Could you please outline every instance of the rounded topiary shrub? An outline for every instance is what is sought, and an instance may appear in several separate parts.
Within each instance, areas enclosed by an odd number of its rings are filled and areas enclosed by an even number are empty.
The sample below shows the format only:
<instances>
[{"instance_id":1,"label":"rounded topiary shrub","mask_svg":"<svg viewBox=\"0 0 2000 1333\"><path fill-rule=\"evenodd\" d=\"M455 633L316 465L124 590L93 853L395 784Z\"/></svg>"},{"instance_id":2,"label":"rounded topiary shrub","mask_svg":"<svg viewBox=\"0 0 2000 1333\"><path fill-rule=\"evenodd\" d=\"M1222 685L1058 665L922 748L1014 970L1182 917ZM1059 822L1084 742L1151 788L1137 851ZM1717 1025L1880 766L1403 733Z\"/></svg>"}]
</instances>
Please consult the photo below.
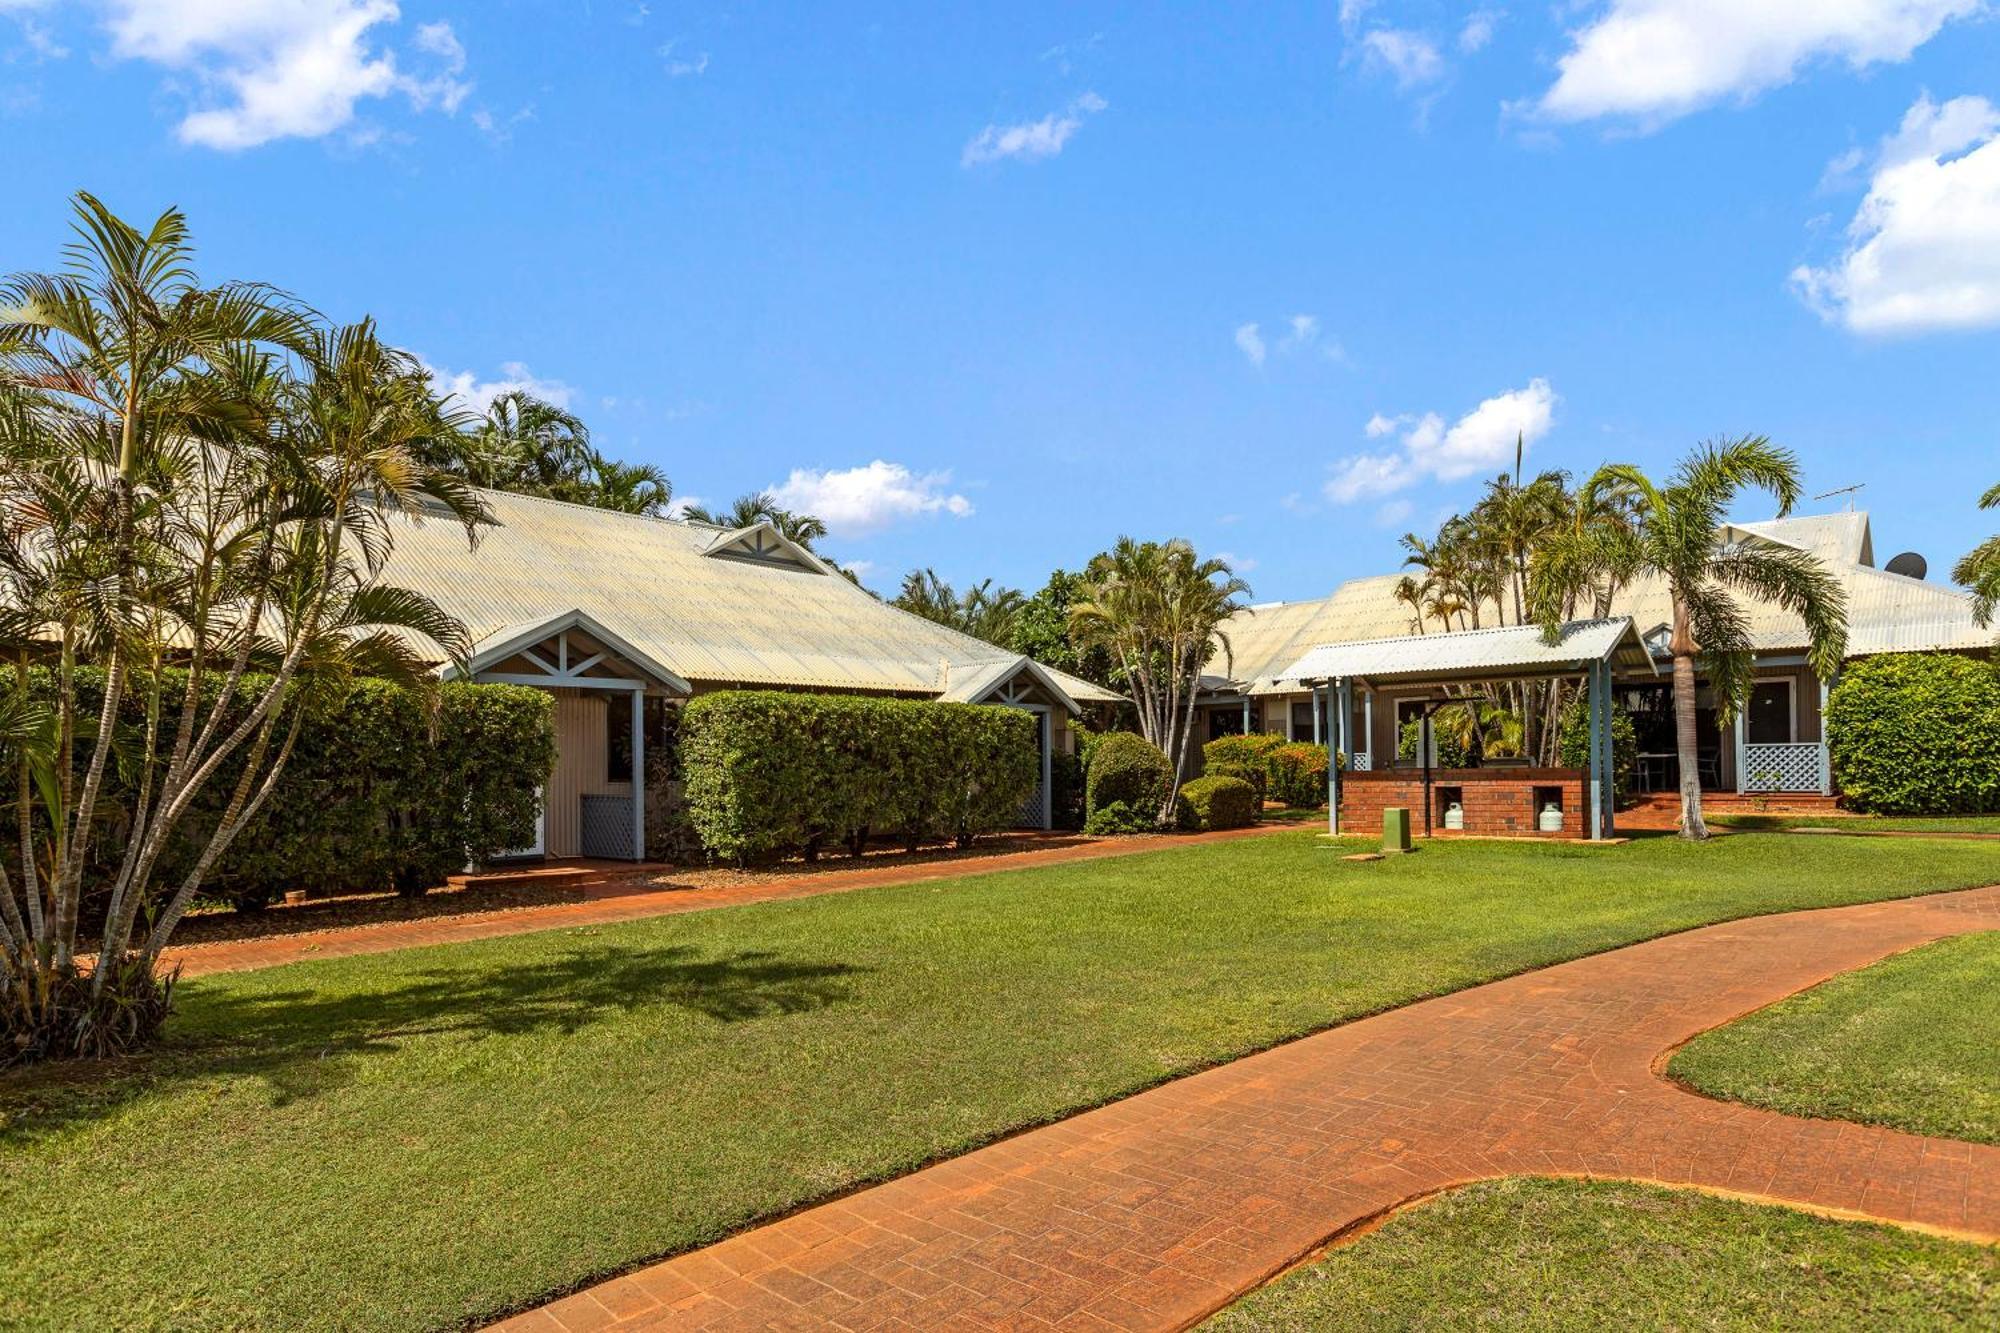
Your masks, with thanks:
<instances>
[{"instance_id":1,"label":"rounded topiary shrub","mask_svg":"<svg viewBox=\"0 0 2000 1333\"><path fill-rule=\"evenodd\" d=\"M1192 781L1182 786L1177 805L1180 825L1185 828L1201 831L1246 827L1255 821L1259 806L1254 788L1247 782L1235 777L1210 775Z\"/></svg>"},{"instance_id":2,"label":"rounded topiary shrub","mask_svg":"<svg viewBox=\"0 0 2000 1333\"><path fill-rule=\"evenodd\" d=\"M1986 662L1948 654L1894 654L1865 659L1849 665L1829 698L1826 723L1833 777L1845 800L1856 809L1883 814L1941 814L1984 813L2000 810L2000 669Z\"/></svg>"},{"instance_id":3,"label":"rounded topiary shrub","mask_svg":"<svg viewBox=\"0 0 2000 1333\"><path fill-rule=\"evenodd\" d=\"M1086 806L1092 815L1115 803L1122 803L1134 812L1145 812L1150 820L1166 800L1172 772L1165 754L1135 733L1120 732L1106 735L1093 745L1086 781Z\"/></svg>"}]
</instances>

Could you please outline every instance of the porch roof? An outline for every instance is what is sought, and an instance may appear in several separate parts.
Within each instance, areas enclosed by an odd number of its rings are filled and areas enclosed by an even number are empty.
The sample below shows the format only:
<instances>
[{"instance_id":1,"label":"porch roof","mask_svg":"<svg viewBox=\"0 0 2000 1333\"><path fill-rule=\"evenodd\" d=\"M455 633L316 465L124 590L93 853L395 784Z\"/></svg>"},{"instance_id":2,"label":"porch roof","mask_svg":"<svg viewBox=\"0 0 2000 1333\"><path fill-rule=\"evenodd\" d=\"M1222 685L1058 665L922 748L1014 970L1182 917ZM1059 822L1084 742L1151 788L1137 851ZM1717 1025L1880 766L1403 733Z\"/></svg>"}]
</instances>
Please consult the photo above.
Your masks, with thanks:
<instances>
[{"instance_id":1,"label":"porch roof","mask_svg":"<svg viewBox=\"0 0 2000 1333\"><path fill-rule=\"evenodd\" d=\"M1354 678L1376 685L1457 680L1470 681L1559 675L1582 670L1595 662L1610 661L1620 671L1655 673L1658 669L1628 617L1566 622L1558 628L1555 643L1548 642L1538 624L1317 645L1252 693L1282 692L1286 683Z\"/></svg>"},{"instance_id":2,"label":"porch roof","mask_svg":"<svg viewBox=\"0 0 2000 1333\"><path fill-rule=\"evenodd\" d=\"M603 622L577 607L543 618L500 628L480 639L468 660L465 676L472 679L573 629L598 645L608 655L637 673L647 686L680 696L693 692L690 683L660 663ZM589 687L593 681L582 669L563 663L544 667L548 686ZM449 680L461 674L456 666L446 662L436 673Z\"/></svg>"}]
</instances>

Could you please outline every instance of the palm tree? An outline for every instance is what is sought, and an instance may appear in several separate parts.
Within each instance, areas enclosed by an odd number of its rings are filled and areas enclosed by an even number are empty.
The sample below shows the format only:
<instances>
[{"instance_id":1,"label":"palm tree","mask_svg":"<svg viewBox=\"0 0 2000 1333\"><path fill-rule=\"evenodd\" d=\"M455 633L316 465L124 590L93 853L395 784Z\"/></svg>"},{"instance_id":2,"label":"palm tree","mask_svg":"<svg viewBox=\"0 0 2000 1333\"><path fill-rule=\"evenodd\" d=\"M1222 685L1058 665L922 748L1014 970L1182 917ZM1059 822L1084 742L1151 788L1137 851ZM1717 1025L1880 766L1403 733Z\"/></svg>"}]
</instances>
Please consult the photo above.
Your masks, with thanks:
<instances>
[{"instance_id":1,"label":"palm tree","mask_svg":"<svg viewBox=\"0 0 2000 1333\"><path fill-rule=\"evenodd\" d=\"M808 550L829 533L825 523L817 517L784 509L770 492L752 492L737 498L728 510L718 511L697 505L688 505L682 515L690 521L731 530L736 530L763 524L773 527L789 540Z\"/></svg>"},{"instance_id":2,"label":"palm tree","mask_svg":"<svg viewBox=\"0 0 2000 1333\"><path fill-rule=\"evenodd\" d=\"M1988 539L1958 561L1953 570L1953 579L1974 592L1974 613L1976 623L1984 628L1992 622L1996 605L2000 605L2000 535ZM1987 510L2000 508L2000 485L1995 485L1981 497L1980 507Z\"/></svg>"},{"instance_id":3,"label":"palm tree","mask_svg":"<svg viewBox=\"0 0 2000 1333\"><path fill-rule=\"evenodd\" d=\"M1142 735L1167 755L1172 775L1159 820L1167 823L1175 809L1203 668L1217 647L1232 661L1224 623L1241 609L1250 586L1219 559L1201 559L1188 541L1140 542L1122 536L1111 551L1096 555L1085 570L1087 599L1071 605L1072 632L1080 647L1100 646L1109 651L1132 689Z\"/></svg>"},{"instance_id":4,"label":"palm tree","mask_svg":"<svg viewBox=\"0 0 2000 1333\"><path fill-rule=\"evenodd\" d=\"M589 430L579 417L523 390L512 390L495 397L474 429L469 432L470 476L474 483L498 489L569 499L588 487L601 462L591 447Z\"/></svg>"},{"instance_id":5,"label":"palm tree","mask_svg":"<svg viewBox=\"0 0 2000 1333\"><path fill-rule=\"evenodd\" d=\"M20 891L0 864L0 1056L109 1053L156 1031L170 992L155 972L159 954L206 871L279 777L301 712L300 670L330 634L379 665L389 648L370 625L461 643L463 632L411 594L395 597L375 583L391 537L384 512L415 510L421 492L476 523L480 511L464 479L439 475L419 461L446 422L412 359L386 351L368 325L329 333L281 294L247 284L203 289L194 278L185 218L170 209L142 233L82 194L68 273L17 275L0 288L0 565L0 631L15 656L14 695L0 720L0 745L13 772ZM137 774L134 799L118 814L126 842L110 880L105 933L92 971L76 967L78 914L92 838L110 824L98 803L112 749ZM198 796L226 763L240 774L214 825L193 836L197 868L162 902L152 876ZM143 742L127 754L118 721L127 698L144 709ZM30 653L53 663L46 707L30 697ZM134 923L158 911L146 945L129 949Z\"/></svg>"},{"instance_id":6,"label":"palm tree","mask_svg":"<svg viewBox=\"0 0 2000 1333\"><path fill-rule=\"evenodd\" d=\"M900 594L891 603L897 607L987 642L1004 645L1011 641L1014 624L1027 600L1019 590L995 587L989 577L960 595L928 567L905 575Z\"/></svg>"},{"instance_id":7,"label":"palm tree","mask_svg":"<svg viewBox=\"0 0 2000 1333\"><path fill-rule=\"evenodd\" d=\"M1846 640L1845 594L1840 584L1812 553L1755 539L1722 536L1729 509L1743 489L1763 489L1777 501L1779 518L1789 514L1801 493L1796 457L1759 435L1702 444L1680 464L1665 486L1656 485L1638 468L1620 463L1602 467L1586 486L1591 492L1623 488L1631 499L1631 573L1657 575L1668 587L1672 610L1670 643L1682 807L1679 836L1697 840L1709 837L1702 815L1696 734L1696 657L1726 719L1746 704L1753 678L1753 644L1736 593L1774 604L1801 618L1808 636L1808 662L1823 680L1833 675L1844 655ZM1542 609L1545 633L1553 639L1559 628L1560 602L1546 595Z\"/></svg>"},{"instance_id":8,"label":"palm tree","mask_svg":"<svg viewBox=\"0 0 2000 1333\"><path fill-rule=\"evenodd\" d=\"M593 474L585 502L594 507L626 513L656 516L664 515L670 507L672 495L671 482L660 468L651 464L629 464L594 456L592 466Z\"/></svg>"}]
</instances>

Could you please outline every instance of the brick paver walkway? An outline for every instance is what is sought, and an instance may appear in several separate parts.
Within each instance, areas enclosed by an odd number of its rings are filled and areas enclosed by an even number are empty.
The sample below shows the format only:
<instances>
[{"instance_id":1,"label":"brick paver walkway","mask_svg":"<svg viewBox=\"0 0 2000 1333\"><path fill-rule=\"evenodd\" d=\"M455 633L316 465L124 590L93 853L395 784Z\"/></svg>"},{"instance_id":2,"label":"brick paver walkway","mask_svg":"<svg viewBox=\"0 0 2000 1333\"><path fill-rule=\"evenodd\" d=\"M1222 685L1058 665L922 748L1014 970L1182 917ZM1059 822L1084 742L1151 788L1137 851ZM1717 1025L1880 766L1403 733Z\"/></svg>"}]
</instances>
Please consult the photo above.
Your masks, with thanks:
<instances>
[{"instance_id":1,"label":"brick paver walkway","mask_svg":"<svg viewBox=\"0 0 2000 1333\"><path fill-rule=\"evenodd\" d=\"M2000 926L2000 886L1933 897L1762 918L1684 933L1395 1010L1204 1072L804 1212L604 1284L507 1322L509 1333L567 1329L1176 1329L1190 1325L1349 1230L1412 1198L1475 1179L1526 1173L1622 1177L1707 1188L1989 1240L2000 1239L2000 1149L1716 1103L1664 1081L1656 1072L1672 1049L1692 1036L1840 973L1940 937Z\"/></svg>"},{"instance_id":2,"label":"brick paver walkway","mask_svg":"<svg viewBox=\"0 0 2000 1333\"><path fill-rule=\"evenodd\" d=\"M762 881L712 887L672 886L671 871L649 874L664 887L636 879L589 890L581 901L329 929L323 931L179 946L165 951L164 964L181 966L183 976L258 969L311 959L361 955L564 928L596 925L862 889L967 877L1262 836L1297 826L1269 824L1216 833L1086 839L1064 834L1057 845L989 855L778 874Z\"/></svg>"}]
</instances>

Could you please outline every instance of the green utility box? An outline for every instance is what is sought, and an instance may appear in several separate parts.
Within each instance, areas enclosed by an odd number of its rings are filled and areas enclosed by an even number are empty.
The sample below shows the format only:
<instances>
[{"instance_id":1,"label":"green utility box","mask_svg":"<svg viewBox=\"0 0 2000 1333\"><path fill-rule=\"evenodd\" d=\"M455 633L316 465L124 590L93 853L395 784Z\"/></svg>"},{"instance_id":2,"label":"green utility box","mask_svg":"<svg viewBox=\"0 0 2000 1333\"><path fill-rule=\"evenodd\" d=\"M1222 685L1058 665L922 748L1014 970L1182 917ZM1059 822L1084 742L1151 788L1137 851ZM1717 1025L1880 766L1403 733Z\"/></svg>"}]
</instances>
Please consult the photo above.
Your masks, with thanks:
<instances>
[{"instance_id":1,"label":"green utility box","mask_svg":"<svg viewBox=\"0 0 2000 1333\"><path fill-rule=\"evenodd\" d=\"M1389 807L1384 810L1381 849L1384 854L1407 853L1412 850L1410 811L1405 807Z\"/></svg>"}]
</instances>

